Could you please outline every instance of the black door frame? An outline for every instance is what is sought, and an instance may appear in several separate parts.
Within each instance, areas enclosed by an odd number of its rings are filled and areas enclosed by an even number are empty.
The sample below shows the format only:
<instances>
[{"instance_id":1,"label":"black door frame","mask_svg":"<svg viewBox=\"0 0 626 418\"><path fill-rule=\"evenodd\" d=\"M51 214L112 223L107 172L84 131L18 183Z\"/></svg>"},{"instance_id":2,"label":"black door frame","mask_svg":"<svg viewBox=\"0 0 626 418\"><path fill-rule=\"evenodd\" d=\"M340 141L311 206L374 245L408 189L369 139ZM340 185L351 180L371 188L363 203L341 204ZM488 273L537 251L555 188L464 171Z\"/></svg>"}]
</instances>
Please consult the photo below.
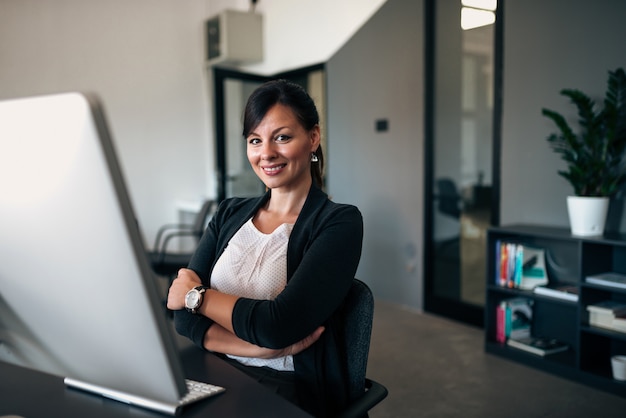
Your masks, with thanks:
<instances>
[{"instance_id":1,"label":"black door frame","mask_svg":"<svg viewBox=\"0 0 626 418\"><path fill-rule=\"evenodd\" d=\"M433 223L434 215L431 197L434 193L433 186L433 172L434 140L435 128L434 124L435 112L435 80L436 76L435 59L436 40L435 35L436 0L425 0L424 5L425 38L424 77L425 104L424 109L425 162L424 167L424 296L423 306L425 311L443 316L479 327L484 327L484 307L471 304L458 300L444 298L435 294L434 289L434 270L432 261L434 256L433 233ZM503 7L504 0L499 0L496 15L494 38L494 91L492 179L491 225L498 226L500 222L500 181L502 98L503 57Z\"/></svg>"}]
</instances>

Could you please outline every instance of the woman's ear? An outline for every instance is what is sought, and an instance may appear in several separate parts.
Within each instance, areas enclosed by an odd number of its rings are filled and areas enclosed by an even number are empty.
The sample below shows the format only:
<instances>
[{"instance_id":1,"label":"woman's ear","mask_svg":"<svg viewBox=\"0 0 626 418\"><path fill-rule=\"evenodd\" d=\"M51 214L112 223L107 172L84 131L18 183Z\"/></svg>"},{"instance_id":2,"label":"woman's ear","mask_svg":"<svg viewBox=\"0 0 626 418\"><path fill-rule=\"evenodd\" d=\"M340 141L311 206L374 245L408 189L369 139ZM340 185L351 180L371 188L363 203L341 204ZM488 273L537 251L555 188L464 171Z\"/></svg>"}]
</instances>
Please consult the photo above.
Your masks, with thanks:
<instances>
[{"instance_id":1,"label":"woman's ear","mask_svg":"<svg viewBox=\"0 0 626 418\"><path fill-rule=\"evenodd\" d=\"M316 125L311 129L310 134L312 148L311 146L311 152L316 152L320 144L321 138L320 129L319 125Z\"/></svg>"}]
</instances>

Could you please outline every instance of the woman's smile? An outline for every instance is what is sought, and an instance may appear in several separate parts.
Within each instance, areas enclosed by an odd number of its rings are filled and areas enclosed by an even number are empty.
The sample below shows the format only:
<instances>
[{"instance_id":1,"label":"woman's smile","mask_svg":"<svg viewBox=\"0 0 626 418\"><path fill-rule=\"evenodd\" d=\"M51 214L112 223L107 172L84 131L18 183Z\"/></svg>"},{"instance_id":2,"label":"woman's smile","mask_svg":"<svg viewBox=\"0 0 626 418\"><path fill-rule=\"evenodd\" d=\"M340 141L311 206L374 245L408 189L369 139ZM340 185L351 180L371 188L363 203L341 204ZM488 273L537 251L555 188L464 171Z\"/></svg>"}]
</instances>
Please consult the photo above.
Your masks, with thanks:
<instances>
[{"instance_id":1,"label":"woman's smile","mask_svg":"<svg viewBox=\"0 0 626 418\"><path fill-rule=\"evenodd\" d=\"M261 167L266 174L271 176L279 174L286 165L287 164L278 164L280 165L266 166Z\"/></svg>"}]
</instances>

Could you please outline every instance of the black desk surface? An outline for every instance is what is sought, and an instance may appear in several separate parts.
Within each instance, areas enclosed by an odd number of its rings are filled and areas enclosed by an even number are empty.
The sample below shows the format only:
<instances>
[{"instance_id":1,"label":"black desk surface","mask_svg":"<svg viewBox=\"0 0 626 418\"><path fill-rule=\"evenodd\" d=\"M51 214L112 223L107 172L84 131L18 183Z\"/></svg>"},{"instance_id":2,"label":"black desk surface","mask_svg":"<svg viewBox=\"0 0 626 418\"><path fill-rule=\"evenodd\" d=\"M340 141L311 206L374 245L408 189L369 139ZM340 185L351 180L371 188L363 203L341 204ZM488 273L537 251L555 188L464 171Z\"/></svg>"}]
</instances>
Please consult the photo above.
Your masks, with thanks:
<instances>
[{"instance_id":1,"label":"black desk surface","mask_svg":"<svg viewBox=\"0 0 626 418\"><path fill-rule=\"evenodd\" d=\"M26 418L67 418L166 417L167 415L128 405L92 394L69 388L64 385L62 377L50 375L0 362L0 417L6 415L16 415ZM192 346L181 348L181 358L187 378L203 381L225 387L226 392L188 406L183 410L182 417L230 417L282 417L297 418L310 416L284 399L274 394L245 374L214 355Z\"/></svg>"}]
</instances>

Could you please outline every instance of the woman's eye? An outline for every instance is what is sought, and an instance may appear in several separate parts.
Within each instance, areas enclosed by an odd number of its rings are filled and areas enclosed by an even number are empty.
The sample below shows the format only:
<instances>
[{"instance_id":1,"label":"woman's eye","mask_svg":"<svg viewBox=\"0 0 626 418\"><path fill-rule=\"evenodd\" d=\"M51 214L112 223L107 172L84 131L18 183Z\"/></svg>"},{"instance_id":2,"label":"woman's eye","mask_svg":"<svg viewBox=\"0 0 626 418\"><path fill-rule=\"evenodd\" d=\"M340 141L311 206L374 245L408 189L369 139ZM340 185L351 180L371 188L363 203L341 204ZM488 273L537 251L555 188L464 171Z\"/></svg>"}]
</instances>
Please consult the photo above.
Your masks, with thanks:
<instances>
[{"instance_id":1,"label":"woman's eye","mask_svg":"<svg viewBox=\"0 0 626 418\"><path fill-rule=\"evenodd\" d=\"M280 142L284 142L289 140L291 137L287 135L279 135L276 137L276 141Z\"/></svg>"},{"instance_id":2,"label":"woman's eye","mask_svg":"<svg viewBox=\"0 0 626 418\"><path fill-rule=\"evenodd\" d=\"M249 144L253 145L257 145L256 144L260 143L260 139L258 138L251 138L248 140Z\"/></svg>"}]
</instances>

